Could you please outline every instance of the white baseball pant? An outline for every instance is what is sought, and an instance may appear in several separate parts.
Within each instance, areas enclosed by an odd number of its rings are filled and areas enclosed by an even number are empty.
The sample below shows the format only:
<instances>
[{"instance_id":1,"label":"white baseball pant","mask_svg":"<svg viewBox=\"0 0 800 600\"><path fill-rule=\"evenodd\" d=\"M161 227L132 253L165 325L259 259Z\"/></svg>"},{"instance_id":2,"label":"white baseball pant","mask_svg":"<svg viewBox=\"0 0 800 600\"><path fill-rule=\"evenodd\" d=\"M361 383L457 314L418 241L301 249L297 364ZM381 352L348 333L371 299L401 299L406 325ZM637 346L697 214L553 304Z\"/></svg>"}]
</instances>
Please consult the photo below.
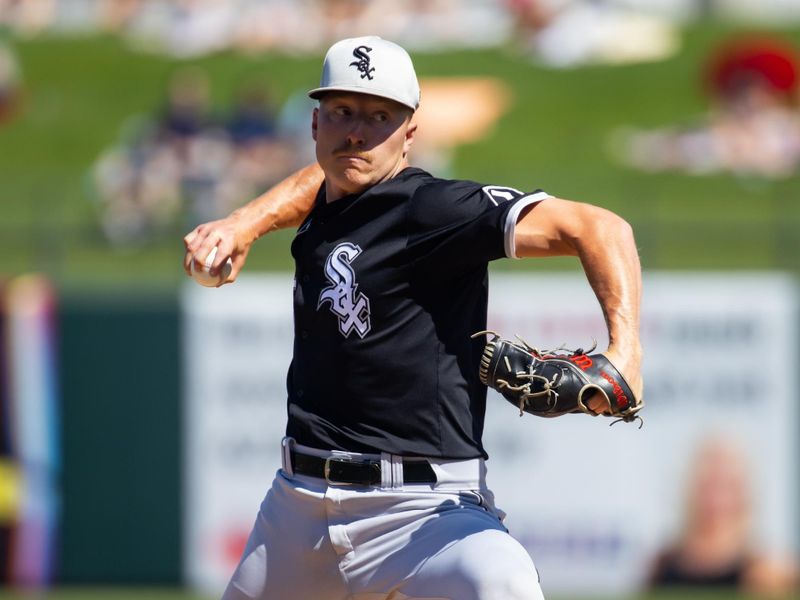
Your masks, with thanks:
<instances>
[{"instance_id":1,"label":"white baseball pant","mask_svg":"<svg viewBox=\"0 0 800 600\"><path fill-rule=\"evenodd\" d=\"M485 484L485 465L482 459L462 461L429 460L438 479L435 484L402 484L402 457L386 454L330 453L296 445L289 439L284 440L283 466L262 504L244 553L222 600L544 600L538 581L538 575L530 556L502 525L503 514L494 506L493 496ZM382 485L374 487L330 485L323 479L293 473L289 456L290 447L301 453L325 458L333 455L381 460Z\"/></svg>"}]
</instances>

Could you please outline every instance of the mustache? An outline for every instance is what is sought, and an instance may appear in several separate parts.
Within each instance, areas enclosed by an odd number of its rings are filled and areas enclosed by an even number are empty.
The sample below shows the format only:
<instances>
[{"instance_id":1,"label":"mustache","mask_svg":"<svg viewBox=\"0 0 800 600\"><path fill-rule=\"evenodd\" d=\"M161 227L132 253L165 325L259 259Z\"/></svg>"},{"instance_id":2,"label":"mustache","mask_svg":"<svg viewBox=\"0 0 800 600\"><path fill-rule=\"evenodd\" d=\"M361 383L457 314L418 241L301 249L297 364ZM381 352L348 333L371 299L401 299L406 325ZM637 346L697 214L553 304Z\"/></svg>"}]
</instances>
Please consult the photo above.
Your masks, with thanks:
<instances>
[{"instance_id":1,"label":"mustache","mask_svg":"<svg viewBox=\"0 0 800 600\"><path fill-rule=\"evenodd\" d=\"M369 161L369 154L365 152L361 151L354 147L348 144L348 145L340 147L335 149L333 153L335 157L346 156L350 156Z\"/></svg>"}]
</instances>

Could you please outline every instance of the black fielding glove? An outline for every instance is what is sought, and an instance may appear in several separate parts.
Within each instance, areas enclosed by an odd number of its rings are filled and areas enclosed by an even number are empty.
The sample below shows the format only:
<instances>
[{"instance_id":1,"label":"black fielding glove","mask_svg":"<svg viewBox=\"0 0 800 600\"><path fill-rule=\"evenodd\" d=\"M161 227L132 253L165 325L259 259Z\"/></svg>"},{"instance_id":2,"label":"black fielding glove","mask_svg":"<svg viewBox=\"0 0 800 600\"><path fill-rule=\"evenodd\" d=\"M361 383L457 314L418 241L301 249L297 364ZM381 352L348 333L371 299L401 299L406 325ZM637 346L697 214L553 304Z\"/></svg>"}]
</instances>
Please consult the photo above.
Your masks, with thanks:
<instances>
[{"instance_id":1,"label":"black fielding glove","mask_svg":"<svg viewBox=\"0 0 800 600\"><path fill-rule=\"evenodd\" d=\"M642 419L636 414L645 406L643 400L636 398L623 376L603 354L588 354L581 349L572 351L562 348L552 351L539 351L523 341L514 342L504 339L494 332L480 332L474 336L488 334L490 338L483 351L479 372L481 382L496 390L520 410L520 416L525 412L542 417L556 417L571 413L585 413L593 416L604 415L626 422ZM600 395L606 406L603 412L597 414L588 407L588 399L596 393Z\"/></svg>"}]
</instances>

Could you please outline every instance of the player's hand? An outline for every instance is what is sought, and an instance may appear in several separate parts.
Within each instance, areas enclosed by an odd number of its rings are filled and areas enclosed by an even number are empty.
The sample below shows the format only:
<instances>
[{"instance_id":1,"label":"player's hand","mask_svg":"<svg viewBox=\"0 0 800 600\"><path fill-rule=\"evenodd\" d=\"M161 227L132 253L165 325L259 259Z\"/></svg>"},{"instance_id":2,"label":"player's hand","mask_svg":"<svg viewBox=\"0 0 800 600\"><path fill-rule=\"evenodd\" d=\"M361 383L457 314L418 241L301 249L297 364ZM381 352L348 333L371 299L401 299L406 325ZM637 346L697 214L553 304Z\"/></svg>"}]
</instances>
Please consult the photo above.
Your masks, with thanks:
<instances>
[{"instance_id":1,"label":"player's hand","mask_svg":"<svg viewBox=\"0 0 800 600\"><path fill-rule=\"evenodd\" d=\"M217 274L221 266L230 256L232 263L232 269L228 278L219 285L233 283L243 267L252 244L257 237L248 223L234 212L226 218L201 224L184 237L183 241L186 250L183 262L184 271L191 277L191 263L194 259L200 264L204 264L206 258L214 247L217 247L217 252L209 271L213 275Z\"/></svg>"},{"instance_id":2,"label":"player's hand","mask_svg":"<svg viewBox=\"0 0 800 600\"><path fill-rule=\"evenodd\" d=\"M643 381L640 369L641 367L641 350L637 349L633 351L623 352L613 346L611 346L603 353L620 372L624 377L630 387L636 398L642 398L643 386ZM595 394L590 398L586 404L594 412L600 414L610 414L606 403L599 395Z\"/></svg>"}]
</instances>

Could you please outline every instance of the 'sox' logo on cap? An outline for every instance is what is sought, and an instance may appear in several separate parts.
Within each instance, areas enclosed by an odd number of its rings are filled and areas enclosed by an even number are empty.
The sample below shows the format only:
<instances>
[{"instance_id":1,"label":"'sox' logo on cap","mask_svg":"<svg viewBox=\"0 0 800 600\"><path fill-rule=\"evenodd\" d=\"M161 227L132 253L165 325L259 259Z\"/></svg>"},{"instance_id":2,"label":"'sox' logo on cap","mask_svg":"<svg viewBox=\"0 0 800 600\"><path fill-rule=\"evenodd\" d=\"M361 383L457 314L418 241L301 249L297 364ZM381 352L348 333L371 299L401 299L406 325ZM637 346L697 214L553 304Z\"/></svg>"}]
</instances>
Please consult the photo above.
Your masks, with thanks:
<instances>
[{"instance_id":1,"label":"'sox' logo on cap","mask_svg":"<svg viewBox=\"0 0 800 600\"><path fill-rule=\"evenodd\" d=\"M353 49L353 56L359 60L357 60L350 63L349 66L355 66L361 74L361 79L367 78L371 81L373 78L372 74L375 70L375 68L370 66L371 57L367 53L372 51L372 48L363 45Z\"/></svg>"}]
</instances>

